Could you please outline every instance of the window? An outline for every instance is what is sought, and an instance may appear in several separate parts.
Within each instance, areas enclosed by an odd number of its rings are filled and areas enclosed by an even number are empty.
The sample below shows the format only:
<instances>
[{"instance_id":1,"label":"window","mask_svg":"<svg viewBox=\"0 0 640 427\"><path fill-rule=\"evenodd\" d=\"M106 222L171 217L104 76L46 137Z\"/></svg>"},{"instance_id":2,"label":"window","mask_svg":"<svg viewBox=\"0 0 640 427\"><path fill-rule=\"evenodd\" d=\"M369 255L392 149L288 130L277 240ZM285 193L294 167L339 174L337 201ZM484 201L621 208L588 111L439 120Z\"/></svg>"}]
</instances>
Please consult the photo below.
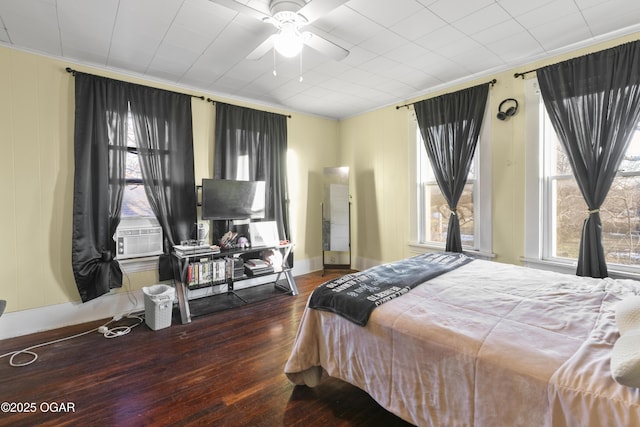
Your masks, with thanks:
<instances>
[{"instance_id":1,"label":"window","mask_svg":"<svg viewBox=\"0 0 640 427\"><path fill-rule=\"evenodd\" d=\"M127 123L127 146L125 180L121 209L121 218L117 233L121 232L137 234L140 229L140 238L125 239L124 243L116 236L118 255L116 255L126 273L153 270L157 270L157 262L152 254L157 254L162 251L162 233L158 231L159 224L149 203L144 186L131 112L129 111ZM126 246L127 250L122 249L121 243ZM123 231L125 230L137 230L135 231Z\"/></svg>"},{"instance_id":2,"label":"window","mask_svg":"<svg viewBox=\"0 0 640 427\"><path fill-rule=\"evenodd\" d=\"M529 263L542 264L560 271L575 272L583 223L588 214L588 209L576 182L564 150L560 143L548 117L535 78L526 83L527 121L527 132L526 213L527 211L525 257ZM632 277L640 272L640 127L639 123L606 199L600 209L603 247L610 275Z\"/></svg>"},{"instance_id":3,"label":"window","mask_svg":"<svg viewBox=\"0 0 640 427\"><path fill-rule=\"evenodd\" d=\"M410 245L416 253L428 249L443 250L446 242L448 221L451 212L435 180L422 138L414 114L410 119L410 158L415 160L410 166L410 175L415 186L410 196ZM491 196L491 175L490 112L488 107L483 120L483 125L466 185L458 205L458 213L460 222L463 251L473 251L479 256L492 257Z\"/></svg>"},{"instance_id":4,"label":"window","mask_svg":"<svg viewBox=\"0 0 640 427\"><path fill-rule=\"evenodd\" d=\"M121 215L121 220L126 222L127 219L148 218L155 220L155 216L149 204L145 191L138 156L137 147L131 114L129 111L127 135L127 154L126 158L125 187L122 204Z\"/></svg>"},{"instance_id":5,"label":"window","mask_svg":"<svg viewBox=\"0 0 640 427\"><path fill-rule=\"evenodd\" d=\"M419 243L426 243L445 244L448 230L448 223L451 213L449 206L443 195L436 181L419 129L416 138L417 164L418 214L418 235ZM468 175L466 185L458 204L457 209L460 224L461 240L464 248L477 250L475 237L478 233L476 227L478 223L475 219L474 211L475 199L478 194L476 187L476 172L479 162L479 150L475 151L473 162Z\"/></svg>"},{"instance_id":6,"label":"window","mask_svg":"<svg viewBox=\"0 0 640 427\"><path fill-rule=\"evenodd\" d=\"M560 258L577 259L583 222L586 217L588 209L574 177L565 152L558 139L541 101L541 115L544 178L543 183L543 208L548 214L544 216L544 246L548 259ZM638 126L605 201L600 210L603 246L607 264L640 265L640 128Z\"/></svg>"}]
</instances>

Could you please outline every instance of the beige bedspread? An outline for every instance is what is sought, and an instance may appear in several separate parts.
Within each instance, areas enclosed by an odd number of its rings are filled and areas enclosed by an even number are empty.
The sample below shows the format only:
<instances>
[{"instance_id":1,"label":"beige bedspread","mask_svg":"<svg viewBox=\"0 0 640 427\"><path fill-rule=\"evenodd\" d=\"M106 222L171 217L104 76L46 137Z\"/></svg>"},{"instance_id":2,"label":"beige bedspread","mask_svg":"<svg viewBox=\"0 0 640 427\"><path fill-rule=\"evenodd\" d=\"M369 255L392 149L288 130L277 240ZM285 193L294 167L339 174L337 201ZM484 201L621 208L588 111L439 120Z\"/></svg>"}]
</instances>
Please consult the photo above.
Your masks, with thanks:
<instances>
[{"instance_id":1,"label":"beige bedspread","mask_svg":"<svg viewBox=\"0 0 640 427\"><path fill-rule=\"evenodd\" d=\"M364 328L329 312L306 308L285 372L293 383L314 386L327 374L353 384L366 391L385 408L413 424L425 426L640 426L640 390L619 385L611 377L609 367L611 347L619 335L614 322L614 306L622 297L640 293L640 283L631 280L591 279L485 261L477 260L417 287L407 294L376 308Z\"/></svg>"}]
</instances>

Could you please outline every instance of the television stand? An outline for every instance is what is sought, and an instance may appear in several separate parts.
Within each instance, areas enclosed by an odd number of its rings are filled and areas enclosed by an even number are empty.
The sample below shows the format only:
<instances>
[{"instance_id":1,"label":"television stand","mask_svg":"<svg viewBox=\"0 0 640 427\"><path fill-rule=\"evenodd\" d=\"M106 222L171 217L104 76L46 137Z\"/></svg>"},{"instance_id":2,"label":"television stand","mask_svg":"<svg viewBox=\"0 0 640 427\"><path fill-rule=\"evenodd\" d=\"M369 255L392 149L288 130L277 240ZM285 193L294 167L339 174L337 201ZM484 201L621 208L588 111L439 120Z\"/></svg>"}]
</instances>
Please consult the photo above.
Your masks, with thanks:
<instances>
[{"instance_id":1,"label":"television stand","mask_svg":"<svg viewBox=\"0 0 640 427\"><path fill-rule=\"evenodd\" d=\"M227 290L211 296L215 297L219 295L232 295L241 301L240 306L248 302L235 292L234 284L239 282L261 277L275 276L273 281L276 288L293 296L298 295L298 290L289 265L288 260L294 245L288 242L287 244L246 248L238 248L216 251L196 251L192 253L182 251L178 254L175 250L171 253L176 259L175 284L182 324L191 322L193 316L198 315L191 312L189 293L193 290L203 288L210 288L217 285L227 285ZM251 275L244 274L244 263L242 256L261 253L268 250L278 250L282 256L282 265L274 266L273 270L266 269L262 270L258 269ZM243 274L239 276L235 272L237 263L242 263L243 269ZM287 288L278 283L283 275L286 280Z\"/></svg>"}]
</instances>

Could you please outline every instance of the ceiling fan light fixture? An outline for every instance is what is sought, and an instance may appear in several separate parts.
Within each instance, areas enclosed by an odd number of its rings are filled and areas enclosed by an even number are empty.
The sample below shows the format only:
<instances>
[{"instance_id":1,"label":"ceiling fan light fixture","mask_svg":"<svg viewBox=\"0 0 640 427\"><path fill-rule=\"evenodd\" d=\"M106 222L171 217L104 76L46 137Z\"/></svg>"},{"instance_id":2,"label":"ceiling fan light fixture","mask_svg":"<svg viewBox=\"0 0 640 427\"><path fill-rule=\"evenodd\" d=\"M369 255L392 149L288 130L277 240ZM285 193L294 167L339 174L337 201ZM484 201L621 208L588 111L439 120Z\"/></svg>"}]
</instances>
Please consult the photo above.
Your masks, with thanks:
<instances>
[{"instance_id":1,"label":"ceiling fan light fixture","mask_svg":"<svg viewBox=\"0 0 640 427\"><path fill-rule=\"evenodd\" d=\"M294 57L301 52L304 44L304 38L298 31L298 30L292 27L283 27L281 31L275 36L274 44L275 50L283 56L289 58Z\"/></svg>"}]
</instances>

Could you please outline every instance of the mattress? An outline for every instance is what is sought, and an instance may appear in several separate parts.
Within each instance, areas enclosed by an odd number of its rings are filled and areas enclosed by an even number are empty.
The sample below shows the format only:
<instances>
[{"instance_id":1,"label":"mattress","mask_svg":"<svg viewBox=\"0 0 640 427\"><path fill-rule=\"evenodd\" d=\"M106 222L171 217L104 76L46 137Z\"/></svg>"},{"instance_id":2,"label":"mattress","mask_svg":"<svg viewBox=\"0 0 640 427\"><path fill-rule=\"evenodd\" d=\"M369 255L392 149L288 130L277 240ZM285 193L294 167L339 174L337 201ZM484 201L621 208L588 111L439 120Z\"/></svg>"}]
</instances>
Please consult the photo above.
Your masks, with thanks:
<instances>
[{"instance_id":1,"label":"mattress","mask_svg":"<svg viewBox=\"0 0 640 427\"><path fill-rule=\"evenodd\" d=\"M383 407L407 421L420 426L624 426L640 425L640 390L619 384L612 379L609 365L611 349L619 335L614 318L615 304L625 297L640 294L640 283L630 280L594 279L480 260L475 261L423 283L404 295L376 308L364 327L331 312L306 308L285 370L287 376L294 384L316 386L326 375L346 381L366 391Z\"/></svg>"}]
</instances>

